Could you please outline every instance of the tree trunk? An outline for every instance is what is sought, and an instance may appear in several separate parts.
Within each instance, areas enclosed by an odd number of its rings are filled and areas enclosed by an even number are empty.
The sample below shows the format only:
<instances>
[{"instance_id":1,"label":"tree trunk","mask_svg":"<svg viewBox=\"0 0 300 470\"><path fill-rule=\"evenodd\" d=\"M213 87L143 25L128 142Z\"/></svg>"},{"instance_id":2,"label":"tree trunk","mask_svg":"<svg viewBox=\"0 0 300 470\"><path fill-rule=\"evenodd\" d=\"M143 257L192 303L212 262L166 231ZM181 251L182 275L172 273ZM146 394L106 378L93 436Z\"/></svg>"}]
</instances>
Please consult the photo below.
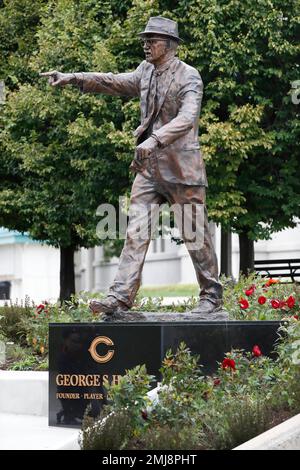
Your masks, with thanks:
<instances>
[{"instance_id":1,"label":"tree trunk","mask_svg":"<svg viewBox=\"0 0 300 470\"><path fill-rule=\"evenodd\" d=\"M254 271L254 241L248 238L247 232L245 231L239 234L240 261L240 272L245 275L248 275L249 273Z\"/></svg>"},{"instance_id":2,"label":"tree trunk","mask_svg":"<svg viewBox=\"0 0 300 470\"><path fill-rule=\"evenodd\" d=\"M66 300L69 300L72 294L75 294L75 280L74 259L74 255L75 249L71 246L69 247L61 247L60 250L60 301L62 302Z\"/></svg>"},{"instance_id":3,"label":"tree trunk","mask_svg":"<svg viewBox=\"0 0 300 470\"><path fill-rule=\"evenodd\" d=\"M221 270L220 274L222 274L228 277L232 277L232 240L231 231L226 229L221 228Z\"/></svg>"}]
</instances>

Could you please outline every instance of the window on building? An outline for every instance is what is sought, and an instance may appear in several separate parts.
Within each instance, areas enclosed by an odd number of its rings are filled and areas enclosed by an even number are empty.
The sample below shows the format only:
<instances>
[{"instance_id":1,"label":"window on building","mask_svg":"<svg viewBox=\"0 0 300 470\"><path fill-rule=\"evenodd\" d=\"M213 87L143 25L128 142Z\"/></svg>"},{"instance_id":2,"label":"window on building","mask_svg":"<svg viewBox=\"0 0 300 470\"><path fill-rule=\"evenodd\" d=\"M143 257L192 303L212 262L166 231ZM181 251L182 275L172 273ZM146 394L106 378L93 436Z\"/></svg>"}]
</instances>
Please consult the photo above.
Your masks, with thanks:
<instances>
[{"instance_id":1,"label":"window on building","mask_svg":"<svg viewBox=\"0 0 300 470\"><path fill-rule=\"evenodd\" d=\"M9 300L10 298L11 283L8 281L3 281L1 282L0 283L0 300Z\"/></svg>"}]
</instances>

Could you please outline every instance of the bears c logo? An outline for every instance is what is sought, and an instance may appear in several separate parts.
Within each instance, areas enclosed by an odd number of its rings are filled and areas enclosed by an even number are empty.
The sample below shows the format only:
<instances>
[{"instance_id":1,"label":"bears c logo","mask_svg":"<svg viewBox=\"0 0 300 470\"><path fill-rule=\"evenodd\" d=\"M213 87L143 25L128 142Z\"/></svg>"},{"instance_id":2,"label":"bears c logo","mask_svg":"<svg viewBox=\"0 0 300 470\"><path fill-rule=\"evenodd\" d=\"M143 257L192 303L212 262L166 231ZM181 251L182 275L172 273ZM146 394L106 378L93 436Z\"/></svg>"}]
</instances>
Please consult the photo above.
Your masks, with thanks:
<instances>
[{"instance_id":1,"label":"bears c logo","mask_svg":"<svg viewBox=\"0 0 300 470\"><path fill-rule=\"evenodd\" d=\"M96 349L99 344L104 344L108 346L114 346L114 345L113 341L109 338L105 336L99 336L94 339L91 344L89 349L88 350L95 361L99 363L105 363L111 360L113 356L115 351L110 349L108 351L105 355L102 355L98 354L97 349Z\"/></svg>"}]
</instances>

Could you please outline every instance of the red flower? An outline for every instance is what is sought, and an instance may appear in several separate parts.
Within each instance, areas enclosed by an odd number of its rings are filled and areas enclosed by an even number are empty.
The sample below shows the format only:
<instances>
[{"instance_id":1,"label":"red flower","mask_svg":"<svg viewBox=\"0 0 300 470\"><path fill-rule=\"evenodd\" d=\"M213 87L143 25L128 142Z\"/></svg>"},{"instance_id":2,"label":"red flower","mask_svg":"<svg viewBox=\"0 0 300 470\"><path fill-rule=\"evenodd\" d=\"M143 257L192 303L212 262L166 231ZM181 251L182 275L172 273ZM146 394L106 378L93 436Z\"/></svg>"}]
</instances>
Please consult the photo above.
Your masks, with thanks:
<instances>
[{"instance_id":1,"label":"red flower","mask_svg":"<svg viewBox=\"0 0 300 470\"><path fill-rule=\"evenodd\" d=\"M252 350L252 352L253 356L258 357L262 355L262 353L258 345L255 345Z\"/></svg>"},{"instance_id":2,"label":"red flower","mask_svg":"<svg viewBox=\"0 0 300 470\"><path fill-rule=\"evenodd\" d=\"M271 278L271 279L268 280L265 284L266 287L268 287L272 285L273 284L275 284L279 282L279 280L276 280Z\"/></svg>"},{"instance_id":3,"label":"red flower","mask_svg":"<svg viewBox=\"0 0 300 470\"><path fill-rule=\"evenodd\" d=\"M259 296L258 299L258 303L261 305L265 304L265 303L267 300L268 299L264 296Z\"/></svg>"},{"instance_id":4,"label":"red flower","mask_svg":"<svg viewBox=\"0 0 300 470\"><path fill-rule=\"evenodd\" d=\"M41 312L45 309L45 305L43 304L41 304L37 306L36 309L37 314L43 313Z\"/></svg>"},{"instance_id":5,"label":"red flower","mask_svg":"<svg viewBox=\"0 0 300 470\"><path fill-rule=\"evenodd\" d=\"M299 316L298 315L294 315L293 318L297 320L299 319Z\"/></svg>"},{"instance_id":6,"label":"red flower","mask_svg":"<svg viewBox=\"0 0 300 470\"><path fill-rule=\"evenodd\" d=\"M291 297L290 295L286 302L287 305L290 309L294 307L296 302L295 297L294 298L291 294Z\"/></svg>"},{"instance_id":7,"label":"red flower","mask_svg":"<svg viewBox=\"0 0 300 470\"><path fill-rule=\"evenodd\" d=\"M234 360L229 358L225 358L222 362L222 367L224 370L228 368L233 369L231 370L235 370L235 362Z\"/></svg>"},{"instance_id":8,"label":"red flower","mask_svg":"<svg viewBox=\"0 0 300 470\"><path fill-rule=\"evenodd\" d=\"M271 304L274 309L282 308L281 307L281 301L280 301L277 299L273 299L272 301L271 299Z\"/></svg>"},{"instance_id":9,"label":"red flower","mask_svg":"<svg viewBox=\"0 0 300 470\"><path fill-rule=\"evenodd\" d=\"M220 385L221 381L220 378L215 378L213 384L215 386L216 386Z\"/></svg>"},{"instance_id":10,"label":"red flower","mask_svg":"<svg viewBox=\"0 0 300 470\"><path fill-rule=\"evenodd\" d=\"M255 285L252 285L249 289L245 291L245 293L247 296L251 296L254 292L256 287Z\"/></svg>"},{"instance_id":11,"label":"red flower","mask_svg":"<svg viewBox=\"0 0 300 470\"><path fill-rule=\"evenodd\" d=\"M247 299L241 298L239 301L239 302L241 309L247 309L249 307L249 303Z\"/></svg>"}]
</instances>

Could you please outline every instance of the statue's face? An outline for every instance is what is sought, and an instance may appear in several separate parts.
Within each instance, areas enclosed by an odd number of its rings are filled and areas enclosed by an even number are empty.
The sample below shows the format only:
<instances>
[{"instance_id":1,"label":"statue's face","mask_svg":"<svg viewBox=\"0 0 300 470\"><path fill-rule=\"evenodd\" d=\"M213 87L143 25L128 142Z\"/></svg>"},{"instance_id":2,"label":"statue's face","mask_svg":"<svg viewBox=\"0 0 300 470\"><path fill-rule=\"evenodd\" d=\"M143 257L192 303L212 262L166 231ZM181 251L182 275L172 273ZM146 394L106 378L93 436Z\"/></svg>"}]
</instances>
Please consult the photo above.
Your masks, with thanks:
<instances>
[{"instance_id":1,"label":"statue's face","mask_svg":"<svg viewBox=\"0 0 300 470\"><path fill-rule=\"evenodd\" d=\"M153 35L146 36L142 38L143 47L146 61L154 64L160 61L161 58L166 54L168 50L167 43L168 39L165 37L153 34Z\"/></svg>"}]
</instances>

